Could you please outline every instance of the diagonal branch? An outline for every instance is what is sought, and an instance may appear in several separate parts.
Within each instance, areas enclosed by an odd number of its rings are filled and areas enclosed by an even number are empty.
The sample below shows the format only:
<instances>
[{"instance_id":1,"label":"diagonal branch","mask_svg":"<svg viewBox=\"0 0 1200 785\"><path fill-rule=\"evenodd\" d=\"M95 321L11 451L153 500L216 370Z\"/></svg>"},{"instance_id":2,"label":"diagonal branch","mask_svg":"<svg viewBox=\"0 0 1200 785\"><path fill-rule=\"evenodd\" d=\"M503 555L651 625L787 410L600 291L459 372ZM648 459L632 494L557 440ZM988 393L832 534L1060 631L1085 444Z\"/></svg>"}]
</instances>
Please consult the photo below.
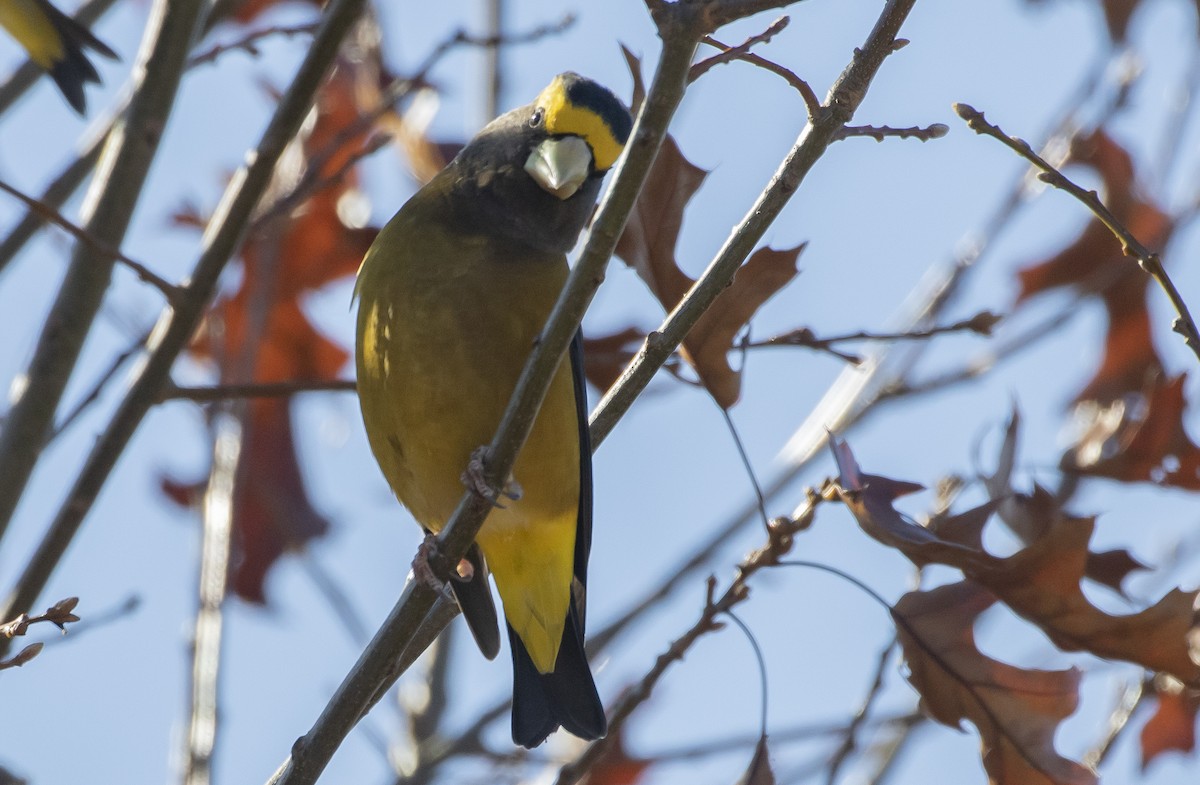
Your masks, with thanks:
<instances>
[{"instance_id":1,"label":"diagonal branch","mask_svg":"<svg viewBox=\"0 0 1200 785\"><path fill-rule=\"evenodd\" d=\"M742 58L756 45L769 42L772 38L786 28L790 22L790 17L782 16L762 32L749 37L742 43L736 46L730 47L718 42L710 36L704 37L703 42L722 50L719 54L707 58L691 66L689 73L689 81L694 81L715 66Z\"/></svg>"},{"instance_id":2,"label":"diagonal branch","mask_svg":"<svg viewBox=\"0 0 1200 785\"><path fill-rule=\"evenodd\" d=\"M621 417L709 306L727 287L740 266L749 255L815 164L849 121L865 96L871 81L885 60L894 50L897 33L916 0L889 0L863 47L855 51L853 61L833 85L826 103L813 121L806 125L769 184L701 276L671 312L658 330L649 334L637 355L605 395L590 418L593 445L601 444Z\"/></svg>"},{"instance_id":3,"label":"diagonal branch","mask_svg":"<svg viewBox=\"0 0 1200 785\"><path fill-rule=\"evenodd\" d=\"M83 225L85 231L109 249L121 246L172 107L184 67L188 46L206 6L201 0L157 0L134 72L140 75L127 113L107 140ZM68 272L44 325L33 356L0 433L0 475L6 479L0 487L0 538L4 533L39 458L60 401L109 284L115 259L88 244L76 244Z\"/></svg>"},{"instance_id":4,"label":"diagonal branch","mask_svg":"<svg viewBox=\"0 0 1200 785\"><path fill-rule=\"evenodd\" d=\"M104 432L99 436L68 495L0 613L3 617L26 610L40 593L96 499L117 460L168 380L173 362L187 344L215 292L221 272L240 245L256 207L271 181L276 162L297 132L310 107L316 91L337 52L339 44L362 11L364 0L333 0L324 11L322 24L306 57L249 160L250 164L233 176L206 233L203 248L179 307L166 312L154 333L149 353Z\"/></svg>"},{"instance_id":5,"label":"diagonal branch","mask_svg":"<svg viewBox=\"0 0 1200 785\"><path fill-rule=\"evenodd\" d=\"M181 291L180 287L173 285L152 271L145 265L131 258L67 219L52 206L27 195L0 179L0 189L23 203L31 213L57 226L102 256L122 263L135 273L141 281L156 287L173 305Z\"/></svg>"},{"instance_id":6,"label":"diagonal branch","mask_svg":"<svg viewBox=\"0 0 1200 785\"><path fill-rule=\"evenodd\" d=\"M959 103L954 105L955 110L976 133L993 137L1001 142L1042 171L1038 179L1073 196L1092 212L1120 242L1125 255L1134 257L1141 268L1155 280L1167 295L1178 316L1172 323L1172 330L1181 335L1189 348L1200 360L1200 331L1180 293L1166 272L1158 253L1147 248L1108 210L1094 190L1084 189L1065 176L1062 172L1036 153L1026 141L1009 135L997 126L988 122L982 113L967 104Z\"/></svg>"}]
</instances>

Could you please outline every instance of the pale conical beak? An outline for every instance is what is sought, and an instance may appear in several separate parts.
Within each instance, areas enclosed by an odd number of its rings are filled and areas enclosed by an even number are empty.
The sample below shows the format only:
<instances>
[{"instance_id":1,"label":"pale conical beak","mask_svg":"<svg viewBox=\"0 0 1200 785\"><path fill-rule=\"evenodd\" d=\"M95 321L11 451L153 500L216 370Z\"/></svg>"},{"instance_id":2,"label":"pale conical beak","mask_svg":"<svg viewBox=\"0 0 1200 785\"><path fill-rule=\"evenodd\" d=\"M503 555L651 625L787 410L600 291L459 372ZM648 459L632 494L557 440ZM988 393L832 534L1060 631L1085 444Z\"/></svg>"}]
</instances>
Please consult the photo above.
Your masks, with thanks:
<instances>
[{"instance_id":1,"label":"pale conical beak","mask_svg":"<svg viewBox=\"0 0 1200 785\"><path fill-rule=\"evenodd\" d=\"M592 160L592 155L589 145L581 138L573 135L558 139L547 139L537 146L528 158L524 168L543 189L562 200L566 200L575 193L587 178Z\"/></svg>"}]
</instances>

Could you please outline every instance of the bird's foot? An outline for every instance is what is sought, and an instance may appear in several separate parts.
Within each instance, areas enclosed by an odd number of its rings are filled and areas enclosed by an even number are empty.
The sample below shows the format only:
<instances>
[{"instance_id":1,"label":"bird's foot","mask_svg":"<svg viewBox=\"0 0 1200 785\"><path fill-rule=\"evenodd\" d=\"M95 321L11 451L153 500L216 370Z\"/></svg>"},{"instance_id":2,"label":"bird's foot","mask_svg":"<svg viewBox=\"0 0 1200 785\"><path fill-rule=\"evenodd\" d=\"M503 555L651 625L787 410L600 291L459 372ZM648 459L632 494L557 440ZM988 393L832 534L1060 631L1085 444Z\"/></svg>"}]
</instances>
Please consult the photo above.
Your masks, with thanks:
<instances>
[{"instance_id":1,"label":"bird's foot","mask_svg":"<svg viewBox=\"0 0 1200 785\"><path fill-rule=\"evenodd\" d=\"M439 572L443 567L441 554L438 547L437 538L433 533L427 533L425 538L419 546L412 563L412 572L414 579L439 593L449 594L450 588L446 578L442 577ZM443 574L448 571L442 570Z\"/></svg>"},{"instance_id":2,"label":"bird's foot","mask_svg":"<svg viewBox=\"0 0 1200 785\"><path fill-rule=\"evenodd\" d=\"M489 448L485 446L477 447L472 453L467 468L461 476L461 480L468 489L491 502L493 506L503 509L504 505L500 500L501 496L512 501L517 501L523 496L523 490L517 481L511 477L502 489L498 490L491 485L485 475L485 462L488 456Z\"/></svg>"}]
</instances>

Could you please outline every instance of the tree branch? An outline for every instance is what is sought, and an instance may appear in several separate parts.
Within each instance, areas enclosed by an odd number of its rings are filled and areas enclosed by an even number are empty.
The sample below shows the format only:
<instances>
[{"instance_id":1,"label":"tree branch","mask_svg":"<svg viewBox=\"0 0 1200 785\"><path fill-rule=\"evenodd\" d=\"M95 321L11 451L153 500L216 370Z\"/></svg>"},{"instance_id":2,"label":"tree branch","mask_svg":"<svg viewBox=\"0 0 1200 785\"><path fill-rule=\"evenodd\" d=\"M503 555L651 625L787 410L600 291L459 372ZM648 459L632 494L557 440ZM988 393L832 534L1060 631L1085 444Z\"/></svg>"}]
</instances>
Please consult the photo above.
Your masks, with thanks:
<instances>
[{"instance_id":1,"label":"tree branch","mask_svg":"<svg viewBox=\"0 0 1200 785\"><path fill-rule=\"evenodd\" d=\"M1188 346L1200 360L1200 332L1183 298L1166 272L1158 253L1148 249L1108 210L1095 191L1084 189L1065 176L1062 172L1036 153L1026 141L1007 134L997 126L988 122L982 113L963 103L954 104L955 110L975 133L994 137L1042 171L1038 179L1073 196L1092 212L1117 239L1121 243L1124 254L1135 258L1141 268L1155 280L1167 295L1178 316L1172 323L1172 330L1182 336Z\"/></svg>"},{"instance_id":2,"label":"tree branch","mask_svg":"<svg viewBox=\"0 0 1200 785\"><path fill-rule=\"evenodd\" d=\"M4 181L0 179L0 190L12 196L22 203L34 214L46 221L55 225L82 243L88 246L102 258L121 262L136 274L140 280L153 286L160 291L169 302L174 304L181 292L181 288L170 283L155 273L143 264L129 257L117 249L110 246L84 229L69 221L51 205L40 201L25 194Z\"/></svg>"},{"instance_id":3,"label":"tree branch","mask_svg":"<svg viewBox=\"0 0 1200 785\"><path fill-rule=\"evenodd\" d=\"M94 198L85 202L90 208L83 221L83 230L110 249L121 245L174 102L188 47L205 8L203 0L157 0L134 71L139 76L128 111L108 138L93 188ZM0 486L0 538L5 531L34 469L63 393L110 281L115 259L87 244L76 244L66 277L42 329L32 360L22 378L23 386L13 391L15 399L0 433L0 475L6 479Z\"/></svg>"},{"instance_id":4,"label":"tree branch","mask_svg":"<svg viewBox=\"0 0 1200 785\"><path fill-rule=\"evenodd\" d=\"M227 44L217 44L202 52L191 56L188 60L188 68L192 68L203 64L215 62L220 56L227 52L241 50L252 56L259 56L258 44L265 39L276 36L290 38L302 35L313 35L319 26L315 23L301 25L289 26L273 26L250 32L241 38Z\"/></svg>"},{"instance_id":5,"label":"tree branch","mask_svg":"<svg viewBox=\"0 0 1200 785\"><path fill-rule=\"evenodd\" d=\"M707 72L714 66L742 58L749 53L754 46L761 43L768 43L776 35L786 28L790 22L790 17L783 15L762 32L749 37L739 45L731 47L720 43L710 36L705 36L702 42L722 50L719 54L707 58L692 65L688 77L689 81L694 81Z\"/></svg>"},{"instance_id":6,"label":"tree branch","mask_svg":"<svg viewBox=\"0 0 1200 785\"><path fill-rule=\"evenodd\" d=\"M736 272L800 185L811 168L835 139L836 133L850 121L882 63L894 50L897 33L916 0L889 0L863 47L856 51L852 62L831 88L828 101L804 129L767 187L698 280L670 313L659 329L648 336L638 354L603 398L591 417L592 444L599 446L625 412L712 302L726 289Z\"/></svg>"},{"instance_id":7,"label":"tree branch","mask_svg":"<svg viewBox=\"0 0 1200 785\"><path fill-rule=\"evenodd\" d=\"M155 331L148 356L104 432L99 436L70 492L7 601L0 617L27 609L37 597L97 497L122 451L169 379L170 370L176 357L187 345L216 290L217 281L228 260L238 250L256 206L270 184L277 160L298 130L343 37L362 11L364 0L333 0L326 8L319 31L294 80L280 102L248 164L232 178L205 237L203 248L180 306L165 313Z\"/></svg>"},{"instance_id":8,"label":"tree branch","mask_svg":"<svg viewBox=\"0 0 1200 785\"><path fill-rule=\"evenodd\" d=\"M868 137L882 143L886 138L915 139L924 142L944 137L949 132L949 127L942 123L935 123L925 127L913 126L900 128L888 126L845 126L837 135L837 140L842 140L857 137Z\"/></svg>"},{"instance_id":9,"label":"tree branch","mask_svg":"<svg viewBox=\"0 0 1200 785\"><path fill-rule=\"evenodd\" d=\"M170 385L159 392L158 401L177 400L188 400L196 402L208 402L226 400L233 398L256 398L287 397L302 393L340 391L352 392L356 390L355 380L293 380L274 382L232 384L221 384L213 386L191 387Z\"/></svg>"}]
</instances>

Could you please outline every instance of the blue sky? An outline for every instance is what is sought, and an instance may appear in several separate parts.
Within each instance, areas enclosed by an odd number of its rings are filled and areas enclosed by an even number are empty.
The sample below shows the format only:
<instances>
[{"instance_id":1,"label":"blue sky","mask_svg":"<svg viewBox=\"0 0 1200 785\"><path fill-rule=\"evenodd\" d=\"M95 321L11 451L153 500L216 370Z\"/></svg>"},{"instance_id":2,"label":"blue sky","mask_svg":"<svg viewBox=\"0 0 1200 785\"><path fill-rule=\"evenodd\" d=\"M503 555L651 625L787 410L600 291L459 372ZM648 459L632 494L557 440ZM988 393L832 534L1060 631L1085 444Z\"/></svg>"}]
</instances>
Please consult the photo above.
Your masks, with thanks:
<instances>
[{"instance_id":1,"label":"blue sky","mask_svg":"<svg viewBox=\"0 0 1200 785\"><path fill-rule=\"evenodd\" d=\"M947 263L981 231L1023 166L1008 150L967 130L951 111L953 101L969 102L1014 134L1036 140L1108 49L1100 15L1092 4L919 0L902 34L912 42L884 65L855 121L900 126L946 122L952 132L937 142L848 140L829 149L765 239L776 248L808 241L797 279L753 321L757 337L806 325L822 335L883 328L929 267ZM23 670L4 672L0 762L37 785L76 781L148 783L174 779L183 732L198 539L194 518L170 505L156 489L161 474L193 476L206 470L209 452L201 413L189 403L160 406L143 425L43 598L79 595L85 620L137 596L137 612L63 639L38 632L53 645ZM704 393L662 377L599 450L589 624L603 626L751 499L749 484L719 411ZM1024 413L1022 476L1049 478L1069 437L1064 408L1098 363L1104 313L1088 304L1054 337L978 382L881 409L847 436L865 470L924 483L989 465L1014 400ZM316 716L357 654L299 557L288 557L269 578L267 609L229 602L217 782L264 782ZM298 39L268 41L257 59L235 52L188 75L124 250L170 279L186 276L196 256L196 235L170 227L169 215L187 202L208 210L270 115L262 84L285 85L305 47ZM740 614L764 649L770 675L770 730L844 720L855 711L892 629L884 610L843 581L793 570L761 575ZM353 397L331 393L300 399L295 421L308 487L336 530L307 555L335 577L370 627L378 625L400 591L419 532L392 497L370 456ZM803 126L803 106L781 79L739 63L715 68L691 89L672 127L687 158L712 172L687 212L677 258L697 276L759 192ZM759 697L753 655L733 628L700 641L629 725L630 751L646 755L757 731ZM577 70L628 96L630 83L617 43L624 43L651 67L660 46L643 6L634 0L574 4L512 0L511 27L521 31L576 12L578 22L562 36L506 51L504 108L524 103L560 70ZM1177 166L1162 179L1156 169L1166 107L1179 93L1196 47L1194 8L1181 0L1147 2L1133 23L1131 54L1142 70L1129 107L1110 128L1132 150L1155 197L1174 207L1193 197L1200 148L1191 125ZM145 4L126 2L102 21L97 32L124 60L100 64L105 86L89 91L90 120L76 118L46 80L0 123L0 177L30 193L41 190L124 87L145 20ZM753 354L733 417L760 478L783 471L778 454L845 366L831 357L797 349ZM1088 216L1063 194L1040 193L997 238L946 320L1012 308L1017 267L1048 256L1075 236ZM1130 548L1147 564L1165 564L1197 519L1194 499L1182 493L1097 483L1080 496L1081 512L1100 514L1099 545ZM795 70L822 96L877 18L879 2L811 0L788 8L793 23L761 52ZM1034 668L1080 664L1088 673L1082 708L1059 733L1059 750L1077 756L1096 740L1130 668L1060 653L1018 620L993 612L978 629L990 655ZM0 384L21 373L65 266L69 245L62 234L47 231L0 279ZM0 552L0 591L20 568L120 392L119 384L46 454ZM797 555L846 569L892 600L910 588L911 571L900 556L863 536L846 511L829 505L797 543ZM594 663L601 694L609 700L645 672L659 652L697 617L705 591L699 576ZM483 3L394 3L379 10L389 62L402 73L459 26L480 29ZM159 296L121 270L67 396L72 401L158 312ZM894 783L983 783L975 736L929 725L897 766ZM435 134L463 139L483 123L479 53L458 50L432 72L443 91ZM511 690L507 654L488 664L468 645L457 646L449 731ZM633 273L616 260L584 326L596 331L657 324L662 311ZM399 714L390 698L346 741L323 781L387 782L389 762L371 739L396 734ZM363 172L375 222L383 223L415 189L398 155L385 150ZM648 783L733 782L750 758L747 750L653 769ZM319 293L307 303L311 317L338 343L353 345L348 280ZM1181 234L1167 257L1185 297L1200 303L1194 229ZM835 468L824 455L768 504L771 514L784 514ZM950 337L934 343L926 367L955 367L988 348L980 337ZM1133 597L1151 601L1171 585L1200 583L1194 562L1134 581ZM828 755L832 741L776 746L775 769L784 776ZM1158 340L1172 372L1189 371L1195 361L1169 332L1170 311L1153 297ZM721 582L762 535L751 525L725 543L710 570ZM879 712L908 711L916 698L893 660ZM1136 734L1128 734L1105 771L1115 783L1137 778ZM1195 780L1195 760L1167 757L1143 781L1162 785ZM729 44L760 30L779 14L764 14L720 33ZM260 24L292 24L312 16L306 5L271 12ZM21 62L15 44L0 38L0 73ZM572 743L556 737L539 755L570 754ZM488 736L495 750L508 750L507 722ZM207 370L184 363L176 377L201 382ZM10 226L20 211L0 199L0 227ZM901 505L916 516L931 504L927 493ZM488 781L485 768L471 763L460 781ZM1058 295L1030 309L1045 314L1068 302ZM1127 609L1099 591L1090 595L1110 611ZM1085 123L1103 102L1084 107Z\"/></svg>"}]
</instances>

